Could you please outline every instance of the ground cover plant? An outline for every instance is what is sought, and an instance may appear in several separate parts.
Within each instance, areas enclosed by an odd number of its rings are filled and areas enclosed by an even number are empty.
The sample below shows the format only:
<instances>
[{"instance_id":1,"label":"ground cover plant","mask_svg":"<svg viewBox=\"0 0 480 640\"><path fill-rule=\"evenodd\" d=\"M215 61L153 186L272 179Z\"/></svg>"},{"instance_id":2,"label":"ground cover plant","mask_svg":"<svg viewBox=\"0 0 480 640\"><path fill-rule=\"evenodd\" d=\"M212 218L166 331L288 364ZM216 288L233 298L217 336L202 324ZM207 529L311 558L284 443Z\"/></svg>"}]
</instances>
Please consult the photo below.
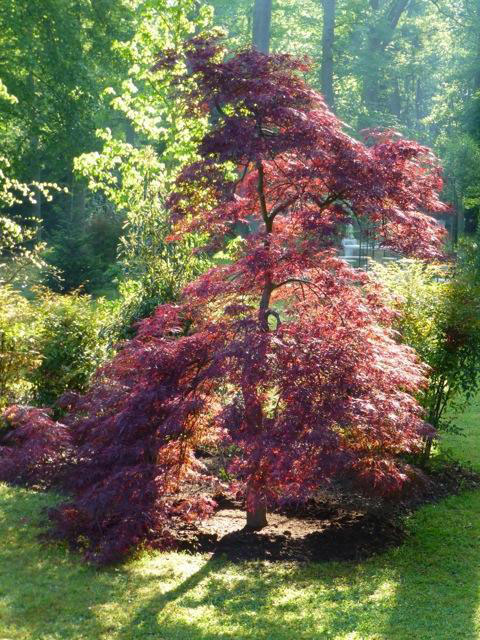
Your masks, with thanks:
<instances>
[{"instance_id":1,"label":"ground cover plant","mask_svg":"<svg viewBox=\"0 0 480 640\"><path fill-rule=\"evenodd\" d=\"M14 640L131 640L160 637L169 640L203 640L249 638L257 640L325 639L330 640L432 640L473 640L480 637L480 605L478 596L480 544L480 492L465 493L421 509L408 520L409 536L404 545L359 563L294 563L246 562L235 565L221 558L179 553L143 553L123 566L99 571L87 566L64 545L41 545L38 536L44 529L43 508L59 504L60 496L0 485L0 636ZM448 434L440 446L480 471L478 423L480 419L479 401L459 421L465 435Z\"/></svg>"},{"instance_id":2,"label":"ground cover plant","mask_svg":"<svg viewBox=\"0 0 480 640\"><path fill-rule=\"evenodd\" d=\"M55 535L84 550L88 558L100 563L116 561L142 542L165 548L176 545L179 526L209 516L215 508L213 497L221 489L244 501L249 528L259 529L267 525L267 509L280 503L304 501L322 486L342 475L385 494L398 490L414 474L399 454L416 451L431 432L413 395L425 384L424 370L413 351L395 340L389 312L374 289L364 290L366 278L334 256L340 232L354 218L374 230L379 243L391 249L426 258L441 256L442 230L424 211L445 211L439 198L442 182L437 161L428 149L388 133L371 132L369 146L345 135L340 122L301 77L307 66L287 55L268 56L251 50L225 60L220 42L197 37L187 45L185 66L197 79L187 90L193 117L203 110L215 111L214 122L199 146L200 160L182 170L168 204L176 226L171 239L187 232L209 233L212 248L240 221L254 227L231 264L216 266L184 289L181 305L163 305L140 325L138 333L100 373L86 396L67 396L62 403L69 412L63 423L54 423L43 410L12 407L4 416L13 429L5 440L0 461L0 479L31 484L57 483L75 497L51 512ZM180 63L169 53L158 60L159 69Z\"/></svg>"}]
</instances>

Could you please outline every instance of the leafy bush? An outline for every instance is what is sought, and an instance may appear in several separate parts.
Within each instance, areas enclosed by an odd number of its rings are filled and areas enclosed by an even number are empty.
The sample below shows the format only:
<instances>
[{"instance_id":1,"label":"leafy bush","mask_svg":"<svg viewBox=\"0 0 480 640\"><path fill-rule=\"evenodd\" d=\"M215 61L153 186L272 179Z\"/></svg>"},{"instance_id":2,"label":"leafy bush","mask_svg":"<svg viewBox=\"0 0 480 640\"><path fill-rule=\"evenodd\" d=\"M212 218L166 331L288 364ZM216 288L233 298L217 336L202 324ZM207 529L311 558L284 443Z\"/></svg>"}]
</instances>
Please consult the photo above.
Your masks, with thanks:
<instances>
[{"instance_id":1,"label":"leafy bush","mask_svg":"<svg viewBox=\"0 0 480 640\"><path fill-rule=\"evenodd\" d=\"M413 347L422 360L430 366L428 389L420 393L420 401L425 409L428 422L441 431L456 430L454 415L464 409L479 387L480 379L480 271L478 267L478 251L475 246L465 244L458 262L453 265L430 265L414 260L403 260L385 265L374 264L372 267L375 279L383 286L389 304L397 313L394 324L404 342ZM430 445L428 440L425 453L428 457Z\"/></svg>"},{"instance_id":2,"label":"leafy bush","mask_svg":"<svg viewBox=\"0 0 480 640\"><path fill-rule=\"evenodd\" d=\"M41 362L28 375L28 379L32 386L34 402L39 405L55 405L57 399L67 390L81 391L85 389L93 372L106 357L108 352L106 341L102 337L102 326L107 323L108 304L99 303L94 306L89 296L75 293L63 296L44 289L37 292L38 297L34 304L37 319L35 329L35 342Z\"/></svg>"},{"instance_id":3,"label":"leafy bush","mask_svg":"<svg viewBox=\"0 0 480 640\"><path fill-rule=\"evenodd\" d=\"M199 245L202 239L191 235L184 238L181 243L170 244L164 241L160 242L155 256L151 255L145 261L141 270L135 278L131 277L119 283L119 289L120 297L115 306L116 313L112 315L113 322L110 327L110 332L119 339L132 337L135 333L136 323L142 319L150 316L160 304L177 301L184 287L212 264L211 260L207 255L194 255L195 247Z\"/></svg>"},{"instance_id":4,"label":"leafy bush","mask_svg":"<svg viewBox=\"0 0 480 640\"><path fill-rule=\"evenodd\" d=\"M54 276L48 274L44 282L53 290L64 293L82 289L91 294L95 294L104 287L113 290L110 274L117 260L117 251L122 228L122 220L101 196L95 194L87 196L85 204L67 215L58 208L58 225L49 238L49 249L45 259L55 270Z\"/></svg>"},{"instance_id":5,"label":"leafy bush","mask_svg":"<svg viewBox=\"0 0 480 640\"><path fill-rule=\"evenodd\" d=\"M40 361L35 335L35 316L34 311L29 302L18 292L10 286L4 285L0 287L0 408L4 407L10 403L22 401L29 397L30 385L27 380L28 375L32 373L38 365Z\"/></svg>"},{"instance_id":6,"label":"leafy bush","mask_svg":"<svg viewBox=\"0 0 480 640\"><path fill-rule=\"evenodd\" d=\"M84 391L92 374L109 353L113 339L104 329L111 321L112 304L102 300L95 303L87 296L74 293L67 295L56 294L46 289L35 289L35 299L28 300L11 286L0 286L0 409L12 403L33 403L43 406L55 406L57 400L66 390Z\"/></svg>"}]
</instances>

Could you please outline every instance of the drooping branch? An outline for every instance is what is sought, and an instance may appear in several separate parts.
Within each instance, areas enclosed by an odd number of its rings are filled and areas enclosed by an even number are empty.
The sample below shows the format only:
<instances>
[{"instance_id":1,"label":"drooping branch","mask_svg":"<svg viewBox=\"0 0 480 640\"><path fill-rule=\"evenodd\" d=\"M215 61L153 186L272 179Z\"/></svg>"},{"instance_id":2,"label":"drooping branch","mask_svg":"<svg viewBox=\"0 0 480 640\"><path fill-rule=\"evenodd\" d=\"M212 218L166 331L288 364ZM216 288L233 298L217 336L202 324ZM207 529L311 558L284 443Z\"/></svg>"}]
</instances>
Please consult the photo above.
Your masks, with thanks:
<instances>
[{"instance_id":1,"label":"drooping branch","mask_svg":"<svg viewBox=\"0 0 480 640\"><path fill-rule=\"evenodd\" d=\"M279 283L274 285L274 290L276 290L280 288L289 284L292 284L296 283L304 285L309 286L313 284L311 280L300 278L291 277Z\"/></svg>"},{"instance_id":2,"label":"drooping branch","mask_svg":"<svg viewBox=\"0 0 480 640\"><path fill-rule=\"evenodd\" d=\"M335 193L323 200L317 196L313 194L309 194L310 199L319 207L320 211L323 211L329 207L329 206L337 201L341 200L343 194L339 193Z\"/></svg>"},{"instance_id":3,"label":"drooping branch","mask_svg":"<svg viewBox=\"0 0 480 640\"><path fill-rule=\"evenodd\" d=\"M273 221L277 215L288 209L292 205L293 205L299 197L296 195L278 204L270 210L269 218Z\"/></svg>"},{"instance_id":4,"label":"drooping branch","mask_svg":"<svg viewBox=\"0 0 480 640\"><path fill-rule=\"evenodd\" d=\"M278 329L281 325L282 324L281 319L279 313L275 310L274 310L270 308L266 310L265 314L265 318L268 324L268 319L271 315L273 317L277 320L277 324L276 329Z\"/></svg>"},{"instance_id":5,"label":"drooping branch","mask_svg":"<svg viewBox=\"0 0 480 640\"><path fill-rule=\"evenodd\" d=\"M435 7L441 15L452 21L463 29L469 28L466 22L463 22L456 17L453 12L444 9L439 1L440 0L430 0Z\"/></svg>"}]
</instances>

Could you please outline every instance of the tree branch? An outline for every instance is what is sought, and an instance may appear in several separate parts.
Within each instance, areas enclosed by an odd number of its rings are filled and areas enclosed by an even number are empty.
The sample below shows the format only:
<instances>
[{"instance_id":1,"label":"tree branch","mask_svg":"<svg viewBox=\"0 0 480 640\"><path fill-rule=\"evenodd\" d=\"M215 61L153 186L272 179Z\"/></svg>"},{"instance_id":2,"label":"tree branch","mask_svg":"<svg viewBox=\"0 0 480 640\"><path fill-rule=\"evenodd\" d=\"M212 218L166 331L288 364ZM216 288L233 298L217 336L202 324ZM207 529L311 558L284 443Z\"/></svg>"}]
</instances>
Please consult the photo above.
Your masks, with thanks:
<instances>
[{"instance_id":1,"label":"tree branch","mask_svg":"<svg viewBox=\"0 0 480 640\"><path fill-rule=\"evenodd\" d=\"M409 6L411 0L396 0L391 7L388 13L388 17L389 25L392 31L395 30L402 15Z\"/></svg>"},{"instance_id":2,"label":"tree branch","mask_svg":"<svg viewBox=\"0 0 480 640\"><path fill-rule=\"evenodd\" d=\"M290 206L297 200L298 196L296 195L280 203L273 208L270 212L269 216L272 221L277 215L286 209Z\"/></svg>"},{"instance_id":3,"label":"tree branch","mask_svg":"<svg viewBox=\"0 0 480 640\"><path fill-rule=\"evenodd\" d=\"M325 210L329 206L342 197L342 194L333 194L327 198L323 201L318 197L312 194L308 194L311 200L319 207L321 211Z\"/></svg>"},{"instance_id":4,"label":"tree branch","mask_svg":"<svg viewBox=\"0 0 480 640\"><path fill-rule=\"evenodd\" d=\"M258 172L257 188L257 192L259 197L260 207L263 219L267 228L267 232L270 233L272 228L272 220L270 220L267 207L264 187L265 183L265 176L263 164L260 159L256 163L257 172Z\"/></svg>"},{"instance_id":5,"label":"tree branch","mask_svg":"<svg viewBox=\"0 0 480 640\"><path fill-rule=\"evenodd\" d=\"M265 312L264 316L267 323L268 323L268 317L271 316L275 317L277 321L277 325L276 329L278 330L282 323L281 320L279 313L276 311L271 309L267 309Z\"/></svg>"},{"instance_id":6,"label":"tree branch","mask_svg":"<svg viewBox=\"0 0 480 640\"><path fill-rule=\"evenodd\" d=\"M275 290L279 288L288 284L296 283L308 286L310 286L314 284L309 280L300 278L296 278L292 277L285 280L278 284L273 285Z\"/></svg>"},{"instance_id":7,"label":"tree branch","mask_svg":"<svg viewBox=\"0 0 480 640\"><path fill-rule=\"evenodd\" d=\"M469 25L459 20L453 13L446 10L441 7L439 0L429 0L436 8L439 13L447 19L451 20L463 29L468 28Z\"/></svg>"}]
</instances>

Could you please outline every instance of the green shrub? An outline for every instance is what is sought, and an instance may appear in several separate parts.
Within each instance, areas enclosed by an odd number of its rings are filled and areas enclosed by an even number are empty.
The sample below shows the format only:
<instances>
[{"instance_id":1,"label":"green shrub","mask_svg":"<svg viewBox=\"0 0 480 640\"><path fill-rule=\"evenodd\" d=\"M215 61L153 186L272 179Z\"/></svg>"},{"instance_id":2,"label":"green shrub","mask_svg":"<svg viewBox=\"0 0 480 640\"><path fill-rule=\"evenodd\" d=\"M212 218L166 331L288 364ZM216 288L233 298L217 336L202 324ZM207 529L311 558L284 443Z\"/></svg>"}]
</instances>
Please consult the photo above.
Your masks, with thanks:
<instances>
[{"instance_id":1,"label":"green shrub","mask_svg":"<svg viewBox=\"0 0 480 640\"><path fill-rule=\"evenodd\" d=\"M47 273L44 282L51 290L64 293L78 290L79 288L93 295L110 284L109 271L116 265L117 249L122 228L121 216L117 216L112 209L102 202L100 196L90 196L86 208L71 212L67 215L59 209L59 224L49 237L49 248L45 256L47 262L53 268L54 274Z\"/></svg>"},{"instance_id":2,"label":"green shrub","mask_svg":"<svg viewBox=\"0 0 480 640\"><path fill-rule=\"evenodd\" d=\"M102 336L102 328L106 323L107 307L100 302L94 305L89 297L76 292L66 295L60 295L45 289L37 292L37 298L33 303L37 316L35 340L41 362L28 374L28 379L32 386L34 402L39 405L55 406L56 399L68 390L83 391L87 387L92 374L108 356L108 348L106 340Z\"/></svg>"},{"instance_id":3,"label":"green shrub","mask_svg":"<svg viewBox=\"0 0 480 640\"><path fill-rule=\"evenodd\" d=\"M18 292L10 286L4 284L0 289L0 409L13 402L25 401L30 393L30 385L27 380L28 375L32 373L38 365L40 360L35 339L34 318L33 309L27 300Z\"/></svg>"},{"instance_id":4,"label":"green shrub","mask_svg":"<svg viewBox=\"0 0 480 640\"><path fill-rule=\"evenodd\" d=\"M372 268L374 277L382 286L392 308L397 312L396 327L402 340L414 348L422 360L430 367L428 388L421 394L420 400L425 409L427 421L440 431L456 430L455 417L472 399L480 384L480 271L478 267L478 249L474 246L464 246L461 257L453 266L429 265L413 260L403 260L385 265L374 264ZM429 454L431 443L427 442L425 455Z\"/></svg>"},{"instance_id":5,"label":"green shrub","mask_svg":"<svg viewBox=\"0 0 480 640\"><path fill-rule=\"evenodd\" d=\"M135 324L140 320L151 315L160 304L177 301L183 288L213 264L212 258L205 254L195 252L204 239L187 233L181 242L169 243L157 238L156 247L147 246L141 259L137 258L130 260L135 267L125 272L125 277L119 282L119 298L111 304L109 309L110 321L105 329L111 343L123 339L132 337L135 333ZM143 249L140 243L137 247L138 253Z\"/></svg>"}]
</instances>

